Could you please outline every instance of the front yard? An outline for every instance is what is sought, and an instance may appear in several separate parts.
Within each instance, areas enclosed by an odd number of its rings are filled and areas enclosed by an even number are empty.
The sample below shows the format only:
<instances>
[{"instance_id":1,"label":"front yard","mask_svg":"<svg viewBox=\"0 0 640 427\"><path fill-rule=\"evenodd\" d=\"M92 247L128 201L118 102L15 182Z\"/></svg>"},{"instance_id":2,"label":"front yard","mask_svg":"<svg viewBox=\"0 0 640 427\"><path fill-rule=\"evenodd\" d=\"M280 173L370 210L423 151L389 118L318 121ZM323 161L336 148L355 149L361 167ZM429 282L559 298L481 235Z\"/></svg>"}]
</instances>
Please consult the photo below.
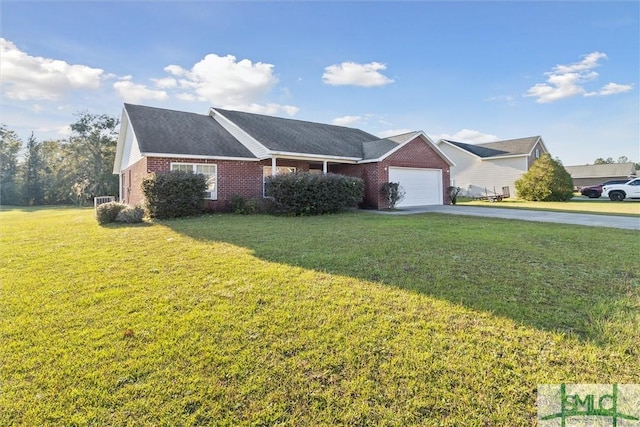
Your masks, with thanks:
<instances>
[{"instance_id":1,"label":"front yard","mask_svg":"<svg viewBox=\"0 0 640 427\"><path fill-rule=\"evenodd\" d=\"M293 425L531 425L536 423L536 387L546 383L640 383L640 272L637 231L559 225L432 214L395 216L354 213L316 217L288 217L217 215L131 226L98 226L90 209L46 208L0 210L1 279L0 425Z\"/></svg>"},{"instance_id":2,"label":"front yard","mask_svg":"<svg viewBox=\"0 0 640 427\"><path fill-rule=\"evenodd\" d=\"M629 199L622 202L614 202L606 198L590 199L584 196L575 196L570 201L564 202L532 202L514 198L505 199L501 202L474 201L469 199L463 199L457 204L462 205L503 208L509 208L558 211L591 214L616 215L633 216L640 216L640 200L633 200Z\"/></svg>"}]
</instances>

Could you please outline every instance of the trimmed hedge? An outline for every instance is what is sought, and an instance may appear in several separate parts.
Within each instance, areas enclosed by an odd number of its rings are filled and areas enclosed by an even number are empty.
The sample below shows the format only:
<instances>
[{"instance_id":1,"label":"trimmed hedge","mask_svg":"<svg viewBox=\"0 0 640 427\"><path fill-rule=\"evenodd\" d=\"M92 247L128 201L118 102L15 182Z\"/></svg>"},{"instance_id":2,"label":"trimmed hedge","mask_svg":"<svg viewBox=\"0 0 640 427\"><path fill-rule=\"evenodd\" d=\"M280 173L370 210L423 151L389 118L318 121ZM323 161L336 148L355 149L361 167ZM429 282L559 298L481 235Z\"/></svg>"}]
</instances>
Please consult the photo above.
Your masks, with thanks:
<instances>
[{"instance_id":1,"label":"trimmed hedge","mask_svg":"<svg viewBox=\"0 0 640 427\"><path fill-rule=\"evenodd\" d=\"M305 172L279 175L266 178L266 194L274 200L280 212L297 215L316 215L340 212L348 208L355 207L362 201L364 194L364 181L360 178L352 177L336 174L314 174Z\"/></svg>"},{"instance_id":2,"label":"trimmed hedge","mask_svg":"<svg viewBox=\"0 0 640 427\"><path fill-rule=\"evenodd\" d=\"M153 174L143 179L142 188L145 198L145 206L150 217L161 219L175 218L201 214L204 208L204 193L207 187L205 175L179 171L170 171Z\"/></svg>"}]
</instances>

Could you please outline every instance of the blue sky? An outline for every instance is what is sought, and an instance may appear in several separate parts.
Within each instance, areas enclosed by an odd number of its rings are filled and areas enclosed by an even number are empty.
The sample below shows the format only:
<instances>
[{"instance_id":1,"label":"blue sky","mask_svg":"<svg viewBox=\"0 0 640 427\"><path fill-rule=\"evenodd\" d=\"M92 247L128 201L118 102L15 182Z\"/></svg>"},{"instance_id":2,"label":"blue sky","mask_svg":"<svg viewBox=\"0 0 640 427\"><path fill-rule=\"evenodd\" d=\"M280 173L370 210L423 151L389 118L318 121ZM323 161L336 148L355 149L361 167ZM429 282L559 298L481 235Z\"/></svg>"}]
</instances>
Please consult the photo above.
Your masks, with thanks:
<instances>
[{"instance_id":1,"label":"blue sky","mask_svg":"<svg viewBox=\"0 0 640 427\"><path fill-rule=\"evenodd\" d=\"M82 1L2 1L0 73L2 85L1 121L26 140L33 130L38 140L65 138L79 111L119 116L124 102L206 114L211 106L355 127L383 136L421 129L434 140L445 138L472 143L541 135L552 155L568 165L593 163L594 159L625 156L640 162L640 2L597 2L506 1L342 2Z\"/></svg>"}]
</instances>

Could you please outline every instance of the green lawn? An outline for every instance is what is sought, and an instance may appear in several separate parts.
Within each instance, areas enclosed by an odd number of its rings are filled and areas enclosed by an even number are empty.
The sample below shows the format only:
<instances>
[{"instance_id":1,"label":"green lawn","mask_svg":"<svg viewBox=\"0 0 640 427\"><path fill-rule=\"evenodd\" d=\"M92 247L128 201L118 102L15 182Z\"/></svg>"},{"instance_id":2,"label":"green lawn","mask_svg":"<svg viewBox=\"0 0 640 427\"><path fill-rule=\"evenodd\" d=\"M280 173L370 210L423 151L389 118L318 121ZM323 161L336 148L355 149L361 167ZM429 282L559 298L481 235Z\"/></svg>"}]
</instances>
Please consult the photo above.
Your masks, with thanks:
<instances>
[{"instance_id":1,"label":"green lawn","mask_svg":"<svg viewBox=\"0 0 640 427\"><path fill-rule=\"evenodd\" d=\"M626 200L622 202L614 202L606 198L590 199L583 196L577 196L566 202L533 202L512 198L506 199L501 202L475 201L466 198L462 198L458 204L461 206L476 206L502 208L510 208L559 211L594 214L634 216L640 216L640 200Z\"/></svg>"},{"instance_id":2,"label":"green lawn","mask_svg":"<svg viewBox=\"0 0 640 427\"><path fill-rule=\"evenodd\" d=\"M640 232L432 214L396 216L355 213L317 217L289 217L213 215L151 224L98 226L90 209L46 208L0 210L0 318L0 425L147 425L151 426L322 425L535 425L537 383L640 383L640 266L637 260Z\"/></svg>"}]
</instances>

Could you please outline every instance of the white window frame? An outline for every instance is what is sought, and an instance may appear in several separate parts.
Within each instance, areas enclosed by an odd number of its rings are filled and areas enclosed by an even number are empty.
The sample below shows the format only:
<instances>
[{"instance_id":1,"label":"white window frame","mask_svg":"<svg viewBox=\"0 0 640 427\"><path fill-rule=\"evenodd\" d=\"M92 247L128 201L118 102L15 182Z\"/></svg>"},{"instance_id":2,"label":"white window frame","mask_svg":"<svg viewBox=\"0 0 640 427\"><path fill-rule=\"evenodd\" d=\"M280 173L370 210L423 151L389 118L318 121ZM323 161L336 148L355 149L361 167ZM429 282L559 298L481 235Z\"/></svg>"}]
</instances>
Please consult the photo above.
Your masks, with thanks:
<instances>
[{"instance_id":1,"label":"white window frame","mask_svg":"<svg viewBox=\"0 0 640 427\"><path fill-rule=\"evenodd\" d=\"M172 162L170 166L171 170L177 170L190 171L188 170L190 167L192 173L200 173L207 177L208 188L205 192L204 200L217 200L217 190L218 186L217 179L217 164L207 163L192 163L176 162ZM214 174L206 174L198 171L198 166L210 167L214 167ZM213 176L213 182L209 184L210 177ZM180 168L174 168L175 166Z\"/></svg>"}]
</instances>

